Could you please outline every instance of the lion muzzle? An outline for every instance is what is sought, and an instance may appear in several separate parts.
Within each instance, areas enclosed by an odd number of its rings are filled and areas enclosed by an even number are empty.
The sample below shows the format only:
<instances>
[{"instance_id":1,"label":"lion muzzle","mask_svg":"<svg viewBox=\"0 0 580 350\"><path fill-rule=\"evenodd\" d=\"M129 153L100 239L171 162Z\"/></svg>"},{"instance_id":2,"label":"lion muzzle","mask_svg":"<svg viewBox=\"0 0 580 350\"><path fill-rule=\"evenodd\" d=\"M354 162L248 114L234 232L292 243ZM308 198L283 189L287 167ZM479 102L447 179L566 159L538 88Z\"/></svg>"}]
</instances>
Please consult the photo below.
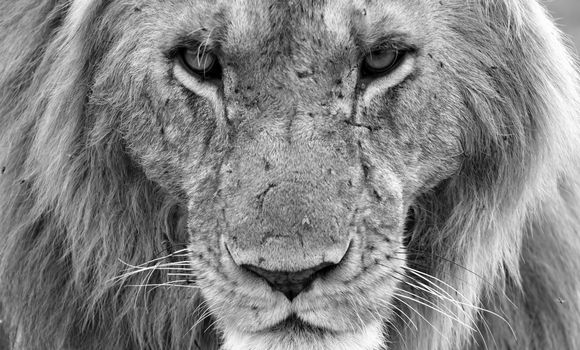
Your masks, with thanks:
<instances>
[{"instance_id":1,"label":"lion muzzle","mask_svg":"<svg viewBox=\"0 0 580 350\"><path fill-rule=\"evenodd\" d=\"M264 279L275 289L292 299L309 285L315 279L339 264L349 249L353 234L351 224L355 209L354 203L358 197L357 185L362 181L362 169L348 165L343 157L317 140L308 142L289 144L280 139L270 140L258 136L250 142L240 142L245 146L234 152L226 166L227 172L222 172L222 198L224 202L224 217L228 218L224 237L228 251L234 262Z\"/></svg>"},{"instance_id":2,"label":"lion muzzle","mask_svg":"<svg viewBox=\"0 0 580 350\"><path fill-rule=\"evenodd\" d=\"M295 183L287 181L266 189L259 199L260 203L257 207L246 207L244 217L249 219L240 222L226 233L226 244L233 261L239 266L243 267L265 279L274 289L282 292L291 300L309 285L311 281L340 262L348 251L350 240L348 229L348 214L345 209L342 217L340 208L320 199L322 195L306 183Z\"/></svg>"}]
</instances>

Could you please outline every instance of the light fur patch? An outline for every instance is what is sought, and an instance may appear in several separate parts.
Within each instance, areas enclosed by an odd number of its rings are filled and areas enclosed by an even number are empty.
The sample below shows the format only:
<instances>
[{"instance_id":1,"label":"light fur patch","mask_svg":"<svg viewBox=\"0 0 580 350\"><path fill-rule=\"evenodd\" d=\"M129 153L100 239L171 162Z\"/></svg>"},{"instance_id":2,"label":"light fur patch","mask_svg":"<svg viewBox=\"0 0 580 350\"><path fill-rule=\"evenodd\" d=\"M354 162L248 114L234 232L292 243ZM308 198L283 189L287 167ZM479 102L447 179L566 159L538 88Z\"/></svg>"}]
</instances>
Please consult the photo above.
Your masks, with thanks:
<instances>
[{"instance_id":1,"label":"light fur patch","mask_svg":"<svg viewBox=\"0 0 580 350\"><path fill-rule=\"evenodd\" d=\"M208 100L213 106L215 115L219 119L223 118L224 114L224 105L219 95L218 86L204 82L188 73L184 68L177 64L174 67L174 74L177 80L178 80L187 88L196 94Z\"/></svg>"},{"instance_id":2,"label":"light fur patch","mask_svg":"<svg viewBox=\"0 0 580 350\"><path fill-rule=\"evenodd\" d=\"M68 15L65 22L65 26L70 33L76 33L79 29L83 23L86 23L86 18L93 12L100 2L100 0L74 0L71 5Z\"/></svg>"},{"instance_id":3,"label":"light fur patch","mask_svg":"<svg viewBox=\"0 0 580 350\"><path fill-rule=\"evenodd\" d=\"M259 334L252 334L240 333L235 331L225 332L224 344L222 350L294 350L298 349L319 350L379 350L384 343L384 338L380 324L376 323L365 328L358 333L351 333L336 335L329 335L325 337L313 339L309 337L296 337L295 335Z\"/></svg>"},{"instance_id":4,"label":"light fur patch","mask_svg":"<svg viewBox=\"0 0 580 350\"><path fill-rule=\"evenodd\" d=\"M415 66L415 58L409 55L400 66L396 70L389 74L383 77L373 81L366 87L363 97L362 97L364 105L368 105L377 95L381 95L385 93L385 91L397 85L403 81L409 74L411 74Z\"/></svg>"},{"instance_id":5,"label":"light fur patch","mask_svg":"<svg viewBox=\"0 0 580 350\"><path fill-rule=\"evenodd\" d=\"M271 25L267 7L268 2L263 1L233 0L224 0L224 6L228 7L230 13L228 31L228 42L233 44L242 46L247 50L260 50L260 44L258 40L247 40L246 37L258 37L270 31Z\"/></svg>"},{"instance_id":6,"label":"light fur patch","mask_svg":"<svg viewBox=\"0 0 580 350\"><path fill-rule=\"evenodd\" d=\"M324 22L329 31L335 34L338 41L343 41L345 42L350 40L350 27L344 23L348 23L350 14L353 9L364 9L364 1L360 0L341 0L334 2L329 2L324 9Z\"/></svg>"}]
</instances>

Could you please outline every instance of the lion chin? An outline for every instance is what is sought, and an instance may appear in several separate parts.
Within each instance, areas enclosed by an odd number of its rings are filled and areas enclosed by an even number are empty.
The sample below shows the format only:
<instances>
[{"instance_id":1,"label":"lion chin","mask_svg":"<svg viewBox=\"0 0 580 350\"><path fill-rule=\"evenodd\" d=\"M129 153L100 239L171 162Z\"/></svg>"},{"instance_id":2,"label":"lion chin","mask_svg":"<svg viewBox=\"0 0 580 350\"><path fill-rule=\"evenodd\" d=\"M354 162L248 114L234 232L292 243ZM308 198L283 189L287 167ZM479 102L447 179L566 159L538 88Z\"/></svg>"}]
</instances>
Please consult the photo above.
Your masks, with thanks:
<instances>
[{"instance_id":1,"label":"lion chin","mask_svg":"<svg viewBox=\"0 0 580 350\"><path fill-rule=\"evenodd\" d=\"M357 332L347 333L339 333L327 332L323 330L308 330L307 327L287 326L287 328L268 332L263 332L254 334L240 333L234 331L230 332L226 331L224 335L225 342L223 345L223 350L253 350L258 349L281 350L294 350L298 349L321 350L378 350L383 348L384 344L384 338L381 324L372 324Z\"/></svg>"}]
</instances>

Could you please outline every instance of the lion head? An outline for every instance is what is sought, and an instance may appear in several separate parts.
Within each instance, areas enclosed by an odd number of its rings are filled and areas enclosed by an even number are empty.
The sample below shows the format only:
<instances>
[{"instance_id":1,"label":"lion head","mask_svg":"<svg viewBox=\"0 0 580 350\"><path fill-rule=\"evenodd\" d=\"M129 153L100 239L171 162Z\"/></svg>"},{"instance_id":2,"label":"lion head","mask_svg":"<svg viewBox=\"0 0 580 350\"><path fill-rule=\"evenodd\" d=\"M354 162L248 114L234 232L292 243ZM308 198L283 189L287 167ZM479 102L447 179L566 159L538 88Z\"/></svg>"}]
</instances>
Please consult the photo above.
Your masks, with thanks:
<instances>
[{"instance_id":1,"label":"lion head","mask_svg":"<svg viewBox=\"0 0 580 350\"><path fill-rule=\"evenodd\" d=\"M0 297L14 349L218 349L231 350L522 349L580 349L580 229L578 75L559 34L540 5L530 0L448 0L208 1L104 0L40 1L23 0L0 5L0 59Z\"/></svg>"}]
</instances>

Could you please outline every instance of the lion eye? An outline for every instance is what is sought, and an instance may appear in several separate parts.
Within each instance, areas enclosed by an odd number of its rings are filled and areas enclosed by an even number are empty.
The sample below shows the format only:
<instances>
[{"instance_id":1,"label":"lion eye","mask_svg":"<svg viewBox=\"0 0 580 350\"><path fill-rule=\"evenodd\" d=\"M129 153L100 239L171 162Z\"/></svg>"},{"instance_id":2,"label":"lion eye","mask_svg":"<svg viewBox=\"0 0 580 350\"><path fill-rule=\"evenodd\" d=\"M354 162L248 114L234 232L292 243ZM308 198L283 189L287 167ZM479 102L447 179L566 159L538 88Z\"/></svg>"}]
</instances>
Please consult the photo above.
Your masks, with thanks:
<instances>
[{"instance_id":1,"label":"lion eye","mask_svg":"<svg viewBox=\"0 0 580 350\"><path fill-rule=\"evenodd\" d=\"M364 58L362 65L362 71L363 75L368 76L373 76L385 74L390 72L394 70L399 64L404 56L404 54L397 50L393 49L386 49L374 51Z\"/></svg>"},{"instance_id":2,"label":"lion eye","mask_svg":"<svg viewBox=\"0 0 580 350\"><path fill-rule=\"evenodd\" d=\"M221 76L221 68L216 55L210 52L204 52L201 48L196 50L188 49L184 50L181 55L181 62L189 72L203 79L219 79Z\"/></svg>"}]
</instances>

